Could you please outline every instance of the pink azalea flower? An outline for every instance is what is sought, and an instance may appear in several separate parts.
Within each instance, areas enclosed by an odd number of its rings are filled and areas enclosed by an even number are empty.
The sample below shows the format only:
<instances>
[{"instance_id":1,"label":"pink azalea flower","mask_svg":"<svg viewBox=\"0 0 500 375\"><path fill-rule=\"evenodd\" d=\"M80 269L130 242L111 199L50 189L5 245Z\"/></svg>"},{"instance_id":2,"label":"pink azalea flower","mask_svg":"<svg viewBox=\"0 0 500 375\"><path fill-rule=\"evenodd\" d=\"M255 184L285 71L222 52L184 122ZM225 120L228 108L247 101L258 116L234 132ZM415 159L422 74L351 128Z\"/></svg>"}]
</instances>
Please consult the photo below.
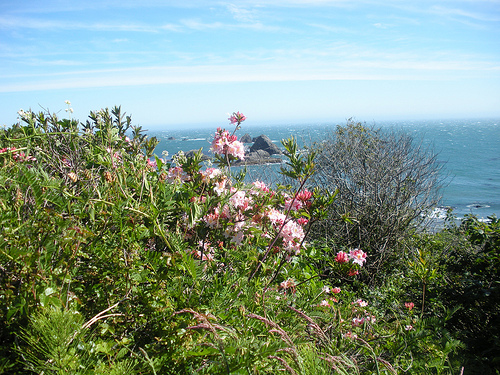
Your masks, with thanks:
<instances>
[{"instance_id":1,"label":"pink azalea flower","mask_svg":"<svg viewBox=\"0 0 500 375\"><path fill-rule=\"evenodd\" d=\"M303 205L301 201L297 199L289 198L288 197L285 201L285 210L292 209L290 210L297 211L301 209Z\"/></svg>"},{"instance_id":2,"label":"pink azalea flower","mask_svg":"<svg viewBox=\"0 0 500 375\"><path fill-rule=\"evenodd\" d=\"M297 195L297 199L302 202L305 202L312 198L313 193L306 189L302 191Z\"/></svg>"},{"instance_id":3,"label":"pink azalea flower","mask_svg":"<svg viewBox=\"0 0 500 375\"><path fill-rule=\"evenodd\" d=\"M214 188L213 188L216 194L219 196L223 194L226 188L226 179L224 179L220 181L214 183Z\"/></svg>"},{"instance_id":4,"label":"pink azalea flower","mask_svg":"<svg viewBox=\"0 0 500 375\"><path fill-rule=\"evenodd\" d=\"M213 247L211 247L209 242L199 241L199 246L204 251L198 250L193 251L193 255L198 258L202 260L206 260L210 261L214 259L214 251Z\"/></svg>"},{"instance_id":5,"label":"pink azalea flower","mask_svg":"<svg viewBox=\"0 0 500 375\"><path fill-rule=\"evenodd\" d=\"M239 112L233 112L233 113L228 119L232 125L233 124L237 123L239 124L247 119L246 118L246 117L238 111Z\"/></svg>"},{"instance_id":6,"label":"pink azalea flower","mask_svg":"<svg viewBox=\"0 0 500 375\"><path fill-rule=\"evenodd\" d=\"M368 321L374 323L375 323L376 319L375 316L371 315L372 316L368 316L365 318L367 322Z\"/></svg>"},{"instance_id":7,"label":"pink azalea flower","mask_svg":"<svg viewBox=\"0 0 500 375\"><path fill-rule=\"evenodd\" d=\"M332 289L332 293L337 294L341 292L341 288L337 287L336 287Z\"/></svg>"},{"instance_id":8,"label":"pink azalea flower","mask_svg":"<svg viewBox=\"0 0 500 375\"><path fill-rule=\"evenodd\" d=\"M366 260L367 255L362 250L358 249L354 249L349 252L349 257L352 261L352 262L361 265L359 266L363 266L363 264Z\"/></svg>"},{"instance_id":9,"label":"pink azalea flower","mask_svg":"<svg viewBox=\"0 0 500 375\"><path fill-rule=\"evenodd\" d=\"M356 300L358 301L352 302L352 304L356 304L361 307L366 307L368 304L369 303L360 299Z\"/></svg>"},{"instance_id":10,"label":"pink azalea flower","mask_svg":"<svg viewBox=\"0 0 500 375\"><path fill-rule=\"evenodd\" d=\"M290 289L294 294L295 292L296 284L294 280L290 278L280 283L280 288L283 289L284 289L286 295L287 290Z\"/></svg>"},{"instance_id":11,"label":"pink azalea flower","mask_svg":"<svg viewBox=\"0 0 500 375\"><path fill-rule=\"evenodd\" d=\"M241 245L244 239L244 232L242 231L238 231L232 236L231 241L232 242L239 246Z\"/></svg>"},{"instance_id":12,"label":"pink azalea flower","mask_svg":"<svg viewBox=\"0 0 500 375\"><path fill-rule=\"evenodd\" d=\"M211 151L214 153L222 156L231 155L238 158L242 160L244 159L244 146L241 142L237 141L237 137L233 135L230 135L228 131L219 127L216 132L216 133L212 142Z\"/></svg>"},{"instance_id":13,"label":"pink azalea flower","mask_svg":"<svg viewBox=\"0 0 500 375\"><path fill-rule=\"evenodd\" d=\"M288 221L283 227L281 231L280 235L284 240L286 242L293 242L299 245L299 248L305 234L302 227L294 221Z\"/></svg>"},{"instance_id":14,"label":"pink azalea flower","mask_svg":"<svg viewBox=\"0 0 500 375\"><path fill-rule=\"evenodd\" d=\"M359 274L359 271L354 269L350 269L348 273L349 276L354 276Z\"/></svg>"},{"instance_id":15,"label":"pink azalea flower","mask_svg":"<svg viewBox=\"0 0 500 375\"><path fill-rule=\"evenodd\" d=\"M303 217L302 217L298 219L297 218L297 223L302 226L304 226L308 224L309 220Z\"/></svg>"},{"instance_id":16,"label":"pink azalea flower","mask_svg":"<svg viewBox=\"0 0 500 375\"><path fill-rule=\"evenodd\" d=\"M347 333L343 335L344 337L348 338L353 339L357 338L357 334L353 333L350 331L347 332Z\"/></svg>"},{"instance_id":17,"label":"pink azalea flower","mask_svg":"<svg viewBox=\"0 0 500 375\"><path fill-rule=\"evenodd\" d=\"M230 197L229 202L233 207L239 210L242 215L243 211L247 210L251 208L252 198L247 196L246 197L246 192L242 190L238 190L240 191L237 191Z\"/></svg>"},{"instance_id":18,"label":"pink azalea flower","mask_svg":"<svg viewBox=\"0 0 500 375\"><path fill-rule=\"evenodd\" d=\"M411 325L406 325L405 328L406 331L409 331L414 329L415 328Z\"/></svg>"},{"instance_id":19,"label":"pink azalea flower","mask_svg":"<svg viewBox=\"0 0 500 375\"><path fill-rule=\"evenodd\" d=\"M363 324L365 320L364 318L358 318L356 317L352 319L352 325L355 327L359 326Z\"/></svg>"},{"instance_id":20,"label":"pink azalea flower","mask_svg":"<svg viewBox=\"0 0 500 375\"><path fill-rule=\"evenodd\" d=\"M200 172L201 175L204 182L207 182L213 179L222 174L222 172L220 169L214 168L208 168L205 170Z\"/></svg>"},{"instance_id":21,"label":"pink azalea flower","mask_svg":"<svg viewBox=\"0 0 500 375\"><path fill-rule=\"evenodd\" d=\"M214 228L218 226L219 218L218 209L216 209L214 213L211 213L204 216L203 220L210 228Z\"/></svg>"},{"instance_id":22,"label":"pink azalea flower","mask_svg":"<svg viewBox=\"0 0 500 375\"><path fill-rule=\"evenodd\" d=\"M322 300L320 304L317 306L326 307L330 307L330 305L328 301L326 300Z\"/></svg>"},{"instance_id":23,"label":"pink azalea flower","mask_svg":"<svg viewBox=\"0 0 500 375\"><path fill-rule=\"evenodd\" d=\"M227 153L242 160L244 160L245 155L245 151L244 146L241 142L237 141L234 141L227 145Z\"/></svg>"},{"instance_id":24,"label":"pink azalea flower","mask_svg":"<svg viewBox=\"0 0 500 375\"><path fill-rule=\"evenodd\" d=\"M299 242L291 241L285 241L283 245L283 249L288 252L287 259L289 261L290 261L292 256L294 255L298 255L300 254L301 246Z\"/></svg>"},{"instance_id":25,"label":"pink azalea flower","mask_svg":"<svg viewBox=\"0 0 500 375\"><path fill-rule=\"evenodd\" d=\"M264 182L258 181L254 181L252 185L256 188L264 192L268 193L269 191L269 189Z\"/></svg>"},{"instance_id":26,"label":"pink azalea flower","mask_svg":"<svg viewBox=\"0 0 500 375\"><path fill-rule=\"evenodd\" d=\"M407 303L409 302L405 303L405 307L410 311L414 308L414 303L412 302Z\"/></svg>"},{"instance_id":27,"label":"pink azalea flower","mask_svg":"<svg viewBox=\"0 0 500 375\"><path fill-rule=\"evenodd\" d=\"M344 263L348 262L349 259L348 254L342 251L339 251L336 256L335 261L339 263Z\"/></svg>"},{"instance_id":28,"label":"pink azalea flower","mask_svg":"<svg viewBox=\"0 0 500 375\"><path fill-rule=\"evenodd\" d=\"M148 167L150 167L154 169L158 168L157 167L157 165L156 160L152 160L148 159L147 162Z\"/></svg>"},{"instance_id":29,"label":"pink azalea flower","mask_svg":"<svg viewBox=\"0 0 500 375\"><path fill-rule=\"evenodd\" d=\"M166 179L170 182L174 182L175 181L183 183L189 179L189 176L183 171L182 167L173 167L169 169Z\"/></svg>"},{"instance_id":30,"label":"pink azalea flower","mask_svg":"<svg viewBox=\"0 0 500 375\"><path fill-rule=\"evenodd\" d=\"M286 217L284 214L277 210L273 208L270 208L266 213L267 216L273 225L281 225L285 221Z\"/></svg>"}]
</instances>

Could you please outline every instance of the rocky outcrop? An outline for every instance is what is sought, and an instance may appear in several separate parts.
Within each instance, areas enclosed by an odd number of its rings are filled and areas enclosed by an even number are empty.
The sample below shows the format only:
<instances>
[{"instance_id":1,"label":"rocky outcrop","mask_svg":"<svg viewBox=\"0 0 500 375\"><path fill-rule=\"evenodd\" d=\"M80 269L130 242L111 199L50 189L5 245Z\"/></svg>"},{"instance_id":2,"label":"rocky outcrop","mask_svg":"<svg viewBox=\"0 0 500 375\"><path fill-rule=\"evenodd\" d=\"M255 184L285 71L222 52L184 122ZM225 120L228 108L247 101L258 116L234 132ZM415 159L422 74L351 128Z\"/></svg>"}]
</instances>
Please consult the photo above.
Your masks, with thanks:
<instances>
[{"instance_id":1,"label":"rocky outcrop","mask_svg":"<svg viewBox=\"0 0 500 375\"><path fill-rule=\"evenodd\" d=\"M257 150L255 151L250 151L249 153L245 154L245 158L248 159L261 159L270 157L270 155L267 151L261 150Z\"/></svg>"},{"instance_id":2,"label":"rocky outcrop","mask_svg":"<svg viewBox=\"0 0 500 375\"><path fill-rule=\"evenodd\" d=\"M251 148L250 147L250 152L254 152L260 150L266 151L269 155L278 154L282 154L281 150L270 140L270 138L265 135L260 135L255 141Z\"/></svg>"},{"instance_id":3,"label":"rocky outcrop","mask_svg":"<svg viewBox=\"0 0 500 375\"><path fill-rule=\"evenodd\" d=\"M240 138L240 142L245 143L252 143L253 141L252 137L247 133Z\"/></svg>"}]
</instances>

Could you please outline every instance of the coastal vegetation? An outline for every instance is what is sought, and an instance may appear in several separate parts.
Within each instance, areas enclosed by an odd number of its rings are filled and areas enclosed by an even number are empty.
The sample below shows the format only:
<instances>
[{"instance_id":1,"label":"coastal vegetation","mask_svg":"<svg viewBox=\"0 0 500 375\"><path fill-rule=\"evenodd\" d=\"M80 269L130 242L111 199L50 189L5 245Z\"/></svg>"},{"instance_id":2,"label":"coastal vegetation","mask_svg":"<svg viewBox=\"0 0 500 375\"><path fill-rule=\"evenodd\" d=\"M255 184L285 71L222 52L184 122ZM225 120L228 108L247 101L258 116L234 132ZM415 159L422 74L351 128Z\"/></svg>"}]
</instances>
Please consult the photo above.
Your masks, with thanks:
<instances>
[{"instance_id":1,"label":"coastal vegetation","mask_svg":"<svg viewBox=\"0 0 500 375\"><path fill-rule=\"evenodd\" d=\"M157 143L117 107L92 112L84 123L50 113L19 112L20 122L0 131L0 373L17 374L338 374L495 374L500 366L499 315L500 220L493 216L485 223L470 215L458 223L451 212L442 230L428 233L420 220L436 203L440 177L433 152L415 146L407 135L385 134L354 121L339 127L328 142L301 150L293 138L282 141L286 160L281 167L282 184L272 186L261 181L247 182L243 172L234 173L233 162L245 158L244 149L233 131L242 127L246 117L237 111L229 119L231 129L216 129L212 144L213 162L203 161L201 151L189 157L179 152L168 161L154 154Z\"/></svg>"}]
</instances>

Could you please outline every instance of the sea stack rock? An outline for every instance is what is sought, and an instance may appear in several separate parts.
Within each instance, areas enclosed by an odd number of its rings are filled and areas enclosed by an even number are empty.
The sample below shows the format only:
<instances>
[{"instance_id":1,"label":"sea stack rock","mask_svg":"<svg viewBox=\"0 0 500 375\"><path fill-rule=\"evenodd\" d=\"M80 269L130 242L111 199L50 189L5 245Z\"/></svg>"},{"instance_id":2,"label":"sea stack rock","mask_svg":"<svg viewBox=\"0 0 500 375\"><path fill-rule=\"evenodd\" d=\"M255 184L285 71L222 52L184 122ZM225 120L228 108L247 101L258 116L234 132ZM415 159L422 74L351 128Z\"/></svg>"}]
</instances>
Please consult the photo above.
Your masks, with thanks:
<instances>
[{"instance_id":1,"label":"sea stack rock","mask_svg":"<svg viewBox=\"0 0 500 375\"><path fill-rule=\"evenodd\" d=\"M252 143L252 137L247 133L240 138L240 142L245 143Z\"/></svg>"},{"instance_id":2,"label":"sea stack rock","mask_svg":"<svg viewBox=\"0 0 500 375\"><path fill-rule=\"evenodd\" d=\"M270 154L271 155L276 154L280 154L282 153L280 149L274 144L272 142L268 136L264 135L260 135L255 141L251 148L250 147L250 152L254 152L259 150L263 150Z\"/></svg>"}]
</instances>

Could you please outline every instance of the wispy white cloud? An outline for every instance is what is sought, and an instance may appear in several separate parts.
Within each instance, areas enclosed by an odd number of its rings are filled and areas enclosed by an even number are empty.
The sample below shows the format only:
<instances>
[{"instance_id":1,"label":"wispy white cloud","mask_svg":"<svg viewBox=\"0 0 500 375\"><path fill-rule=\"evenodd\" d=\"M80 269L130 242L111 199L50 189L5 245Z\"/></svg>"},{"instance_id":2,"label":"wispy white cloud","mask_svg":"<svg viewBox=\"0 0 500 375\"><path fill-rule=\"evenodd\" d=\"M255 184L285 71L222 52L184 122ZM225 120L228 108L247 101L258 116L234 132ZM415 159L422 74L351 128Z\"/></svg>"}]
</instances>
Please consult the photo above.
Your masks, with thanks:
<instances>
[{"instance_id":1,"label":"wispy white cloud","mask_svg":"<svg viewBox=\"0 0 500 375\"><path fill-rule=\"evenodd\" d=\"M286 31L286 28L275 26L268 26L256 21L248 22L240 22L230 23L217 21L213 22L205 22L201 20L188 18L182 19L177 23L159 24L161 25L134 23L123 23L97 22L91 23L54 20L49 19L45 20L33 18L21 17L0 17L0 29L9 30L13 30L32 29L44 31L63 30L82 30L98 32L129 32L152 33L158 33L163 31L178 32L182 32L188 30L204 31L209 30L223 30L246 29L261 31Z\"/></svg>"},{"instance_id":2,"label":"wispy white cloud","mask_svg":"<svg viewBox=\"0 0 500 375\"><path fill-rule=\"evenodd\" d=\"M272 6L282 7L307 6L343 6L341 7L349 6L361 2L366 2L362 0L352 1L354 0L240 0L237 4L243 4L243 6L267 7Z\"/></svg>"},{"instance_id":3,"label":"wispy white cloud","mask_svg":"<svg viewBox=\"0 0 500 375\"><path fill-rule=\"evenodd\" d=\"M307 23L308 26L327 32L332 33L350 34L354 34L358 32L354 30L346 27L316 23Z\"/></svg>"},{"instance_id":4,"label":"wispy white cloud","mask_svg":"<svg viewBox=\"0 0 500 375\"><path fill-rule=\"evenodd\" d=\"M456 8L450 8L436 5L431 7L431 12L443 16L456 16L467 19L484 22L500 22L500 9L498 9L498 12L494 14L474 11L470 11L462 9Z\"/></svg>"},{"instance_id":5,"label":"wispy white cloud","mask_svg":"<svg viewBox=\"0 0 500 375\"><path fill-rule=\"evenodd\" d=\"M236 6L235 4L228 4L227 7L229 11L232 15L235 20L240 22L251 23L252 23L256 21L256 11L254 10L252 11L240 6Z\"/></svg>"},{"instance_id":6,"label":"wispy white cloud","mask_svg":"<svg viewBox=\"0 0 500 375\"><path fill-rule=\"evenodd\" d=\"M180 21L182 25L190 29L201 31L205 30L226 28L229 26L220 22L214 22L208 23L204 22L194 19L184 19Z\"/></svg>"},{"instance_id":7,"label":"wispy white cloud","mask_svg":"<svg viewBox=\"0 0 500 375\"><path fill-rule=\"evenodd\" d=\"M290 30L286 28L278 26L271 26L265 25L259 22L245 23L230 23L215 21L217 22L205 22L195 19L181 19L180 24L185 28L198 31L215 30L226 30L247 29L257 31L280 32L285 32Z\"/></svg>"},{"instance_id":8,"label":"wispy white cloud","mask_svg":"<svg viewBox=\"0 0 500 375\"><path fill-rule=\"evenodd\" d=\"M396 54L355 51L349 53L341 48L335 61L328 59L320 60L316 59L325 51L276 51L277 59L242 65L226 64L183 66L159 66L77 71L67 71L62 73L34 74L23 81L22 77L6 76L1 77L3 82L0 86L0 92L8 92L86 88L132 86L186 83L262 82L329 80L451 80L459 78L490 75L499 76L500 64L473 59L457 61L446 55L425 59L413 54ZM295 60L289 57L299 53L309 57Z\"/></svg>"},{"instance_id":9,"label":"wispy white cloud","mask_svg":"<svg viewBox=\"0 0 500 375\"><path fill-rule=\"evenodd\" d=\"M20 29L55 30L78 30L101 31L120 31L143 32L158 32L160 28L165 29L174 30L175 28L171 25L163 25L160 27L136 23L115 23L111 22L101 23L71 22L72 21L52 20L48 19L46 20L34 18L20 17L0 17L0 29Z\"/></svg>"},{"instance_id":10,"label":"wispy white cloud","mask_svg":"<svg viewBox=\"0 0 500 375\"><path fill-rule=\"evenodd\" d=\"M387 14L375 13L363 31L347 23L329 21L328 15L318 20L309 15L300 26L290 21L299 19L302 10L291 18L284 17L285 22L276 22L279 12L268 11L270 7L328 6L355 7L364 4L374 5L384 3L396 8L401 1L361 0L356 1L338 0L243 0L234 3L213 1L207 2L218 9L212 12L180 13L162 24L156 17L155 22L143 23L138 21L108 23L95 21L87 23L36 18L0 16L0 29L9 29L21 33L23 29L57 30L120 31L155 34L141 38L126 34L120 35L109 43L105 37L97 41L90 41L84 49L65 50L66 44L50 50L54 55L44 55L44 48L25 48L18 60L44 74L33 73L29 82L22 83L4 70L0 87L2 92L49 88L89 87L200 82L324 80L343 79L428 79L447 79L455 77L458 71L478 75L480 71L497 72L499 58L484 58L463 52L440 55L432 51L441 50L436 47L412 49L407 52L404 47L393 45L397 35L404 39L406 34L384 34L384 44L364 34L367 29L381 35L384 28L397 27L412 19L411 15L417 8L421 16L424 11L479 21L484 15L480 12L468 12L442 6L412 5L412 10L406 13ZM190 37L207 36L209 32L236 30L266 31L286 34L294 31L300 38L277 38L278 42L267 44L269 38L259 39L249 47L235 43L229 48L215 44L197 51L189 48ZM60 66L70 70L49 75L43 69L48 66ZM164 41L166 32L183 33L177 42ZM76 71L70 66L80 64L95 68L88 71ZM134 44L135 49L127 52L124 47L117 47L124 43ZM10 67L15 64L16 56L11 52L8 56ZM128 68L108 70L97 70L111 65ZM163 63L167 66L146 68L141 67ZM248 38L256 37L257 33L245 33ZM151 2L139 5L153 7L155 2ZM136 61L130 61L130 55L136 55ZM234 61L240 61L242 65L230 65ZM55 45L54 40L42 42ZM130 1L127 6L134 7L134 2ZM254 47L260 42L262 47Z\"/></svg>"}]
</instances>

